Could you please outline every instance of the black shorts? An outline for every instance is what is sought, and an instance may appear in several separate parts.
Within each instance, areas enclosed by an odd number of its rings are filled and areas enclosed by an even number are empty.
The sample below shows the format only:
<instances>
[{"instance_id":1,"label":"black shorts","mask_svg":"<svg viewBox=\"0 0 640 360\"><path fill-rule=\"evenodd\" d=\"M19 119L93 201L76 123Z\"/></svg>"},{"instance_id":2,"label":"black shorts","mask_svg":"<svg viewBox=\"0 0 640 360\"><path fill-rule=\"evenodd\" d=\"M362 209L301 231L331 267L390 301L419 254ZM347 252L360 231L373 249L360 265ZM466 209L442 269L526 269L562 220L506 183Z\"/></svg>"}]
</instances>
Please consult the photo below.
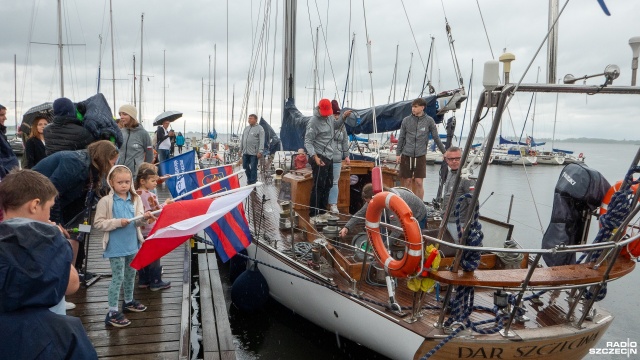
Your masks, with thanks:
<instances>
[{"instance_id":1,"label":"black shorts","mask_svg":"<svg viewBox=\"0 0 640 360\"><path fill-rule=\"evenodd\" d=\"M399 175L402 178L426 178L426 155L421 156L417 157L412 157L401 155Z\"/></svg>"}]
</instances>

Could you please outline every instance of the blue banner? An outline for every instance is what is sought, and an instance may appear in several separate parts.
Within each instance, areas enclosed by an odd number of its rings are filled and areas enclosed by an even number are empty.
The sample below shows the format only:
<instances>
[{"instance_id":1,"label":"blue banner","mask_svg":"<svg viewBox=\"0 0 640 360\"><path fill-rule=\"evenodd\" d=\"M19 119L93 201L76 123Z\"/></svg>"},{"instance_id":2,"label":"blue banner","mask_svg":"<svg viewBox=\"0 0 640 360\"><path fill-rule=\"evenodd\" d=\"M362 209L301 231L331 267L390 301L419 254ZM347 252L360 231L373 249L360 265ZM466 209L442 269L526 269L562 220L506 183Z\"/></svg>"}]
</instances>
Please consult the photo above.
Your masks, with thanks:
<instances>
[{"instance_id":1,"label":"blue banner","mask_svg":"<svg viewBox=\"0 0 640 360\"><path fill-rule=\"evenodd\" d=\"M173 157L158 164L159 172L160 175L169 175L178 174L195 170L195 151L191 150L180 155ZM191 189L198 188L198 184L194 181L193 177L188 174L169 178L166 182L168 188L174 198L187 192Z\"/></svg>"}]
</instances>

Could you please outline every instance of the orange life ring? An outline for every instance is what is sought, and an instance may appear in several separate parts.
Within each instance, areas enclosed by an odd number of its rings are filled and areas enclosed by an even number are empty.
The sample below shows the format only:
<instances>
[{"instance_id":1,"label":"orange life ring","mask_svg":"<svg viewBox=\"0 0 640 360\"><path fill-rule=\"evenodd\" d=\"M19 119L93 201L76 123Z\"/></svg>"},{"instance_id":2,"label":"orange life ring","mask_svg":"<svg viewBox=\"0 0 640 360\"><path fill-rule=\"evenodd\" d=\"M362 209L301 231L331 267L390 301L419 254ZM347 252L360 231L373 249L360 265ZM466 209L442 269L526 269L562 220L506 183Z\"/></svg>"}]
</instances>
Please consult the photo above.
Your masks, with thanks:
<instances>
[{"instance_id":1,"label":"orange life ring","mask_svg":"<svg viewBox=\"0 0 640 360\"><path fill-rule=\"evenodd\" d=\"M404 200L396 194L389 192L380 192L374 196L368 206L366 214L366 229L374 250L381 261L384 265L385 269L391 276L398 277L406 277L415 273L420 267L423 255L422 240L420 228L416 219L414 218L411 210ZM397 260L390 256L383 242L380 232L380 218L384 209L389 209L394 212L402 226L408 247L402 259Z\"/></svg>"}]
</instances>

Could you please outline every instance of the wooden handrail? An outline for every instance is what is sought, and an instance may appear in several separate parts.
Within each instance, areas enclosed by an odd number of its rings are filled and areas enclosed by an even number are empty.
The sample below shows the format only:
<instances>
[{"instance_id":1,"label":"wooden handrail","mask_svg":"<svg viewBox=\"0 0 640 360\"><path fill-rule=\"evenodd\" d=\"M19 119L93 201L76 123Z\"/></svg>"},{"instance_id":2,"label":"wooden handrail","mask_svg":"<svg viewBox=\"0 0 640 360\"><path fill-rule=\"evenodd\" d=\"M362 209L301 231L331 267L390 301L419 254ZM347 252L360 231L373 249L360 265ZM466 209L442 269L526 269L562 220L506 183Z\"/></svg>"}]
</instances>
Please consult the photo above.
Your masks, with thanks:
<instances>
[{"instance_id":1,"label":"wooden handrail","mask_svg":"<svg viewBox=\"0 0 640 360\"><path fill-rule=\"evenodd\" d=\"M431 273L430 277L442 283L467 286L508 287L520 287L528 269L491 270L476 270L472 272L465 272L461 270L457 272L445 271L435 271ZM607 266L601 266L597 269L593 269L593 263L584 264L566 265L536 269L529 283L531 287L540 286L579 285L601 282ZM609 275L610 280L619 278L631 272L635 267L635 261L622 258L618 258Z\"/></svg>"}]
</instances>

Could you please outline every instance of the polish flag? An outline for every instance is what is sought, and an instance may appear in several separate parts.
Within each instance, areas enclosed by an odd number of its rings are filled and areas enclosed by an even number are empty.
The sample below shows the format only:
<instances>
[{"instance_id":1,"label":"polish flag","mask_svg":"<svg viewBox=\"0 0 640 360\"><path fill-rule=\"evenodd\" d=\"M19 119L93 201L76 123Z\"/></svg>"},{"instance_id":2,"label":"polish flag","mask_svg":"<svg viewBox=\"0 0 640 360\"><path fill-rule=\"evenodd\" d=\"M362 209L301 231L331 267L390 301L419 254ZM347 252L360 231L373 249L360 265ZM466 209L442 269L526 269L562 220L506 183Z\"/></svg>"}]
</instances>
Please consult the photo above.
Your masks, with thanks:
<instances>
[{"instance_id":1,"label":"polish flag","mask_svg":"<svg viewBox=\"0 0 640 360\"><path fill-rule=\"evenodd\" d=\"M234 209L250 194L253 189L249 188L227 195L214 198L204 198L193 200L184 200L169 204L164 207L152 230L131 264L132 267L138 270L146 266L170 252L183 243L196 233L205 229Z\"/></svg>"}]
</instances>

